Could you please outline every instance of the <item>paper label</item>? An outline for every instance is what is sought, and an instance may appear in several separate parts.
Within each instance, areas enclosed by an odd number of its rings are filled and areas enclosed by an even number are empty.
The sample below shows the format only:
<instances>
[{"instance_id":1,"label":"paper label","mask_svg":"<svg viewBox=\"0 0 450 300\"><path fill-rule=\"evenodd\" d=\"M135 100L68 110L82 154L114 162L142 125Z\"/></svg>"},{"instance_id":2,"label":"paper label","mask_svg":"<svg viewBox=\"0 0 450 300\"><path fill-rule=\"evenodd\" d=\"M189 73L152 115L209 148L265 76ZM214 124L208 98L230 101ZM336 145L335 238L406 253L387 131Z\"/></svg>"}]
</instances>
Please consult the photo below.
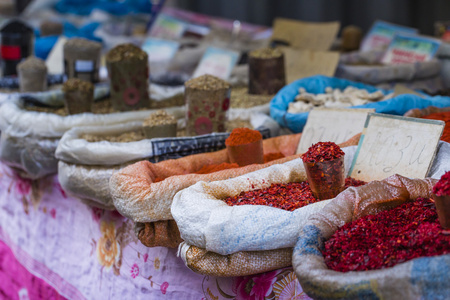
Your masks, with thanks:
<instances>
[{"instance_id":1,"label":"paper label","mask_svg":"<svg viewBox=\"0 0 450 300\"><path fill-rule=\"evenodd\" d=\"M172 60L178 49L180 45L178 42L160 39L152 38L147 38L142 45L142 49L148 54L150 62L155 62L168 61Z\"/></svg>"},{"instance_id":2,"label":"paper label","mask_svg":"<svg viewBox=\"0 0 450 300\"><path fill-rule=\"evenodd\" d=\"M272 40L286 42L290 47L298 49L316 50L320 50L324 51L329 50L337 35L340 26L340 22L325 22L321 23L315 22L306 22L281 18L275 18L273 25L273 29Z\"/></svg>"},{"instance_id":3,"label":"paper label","mask_svg":"<svg viewBox=\"0 0 450 300\"><path fill-rule=\"evenodd\" d=\"M299 50L288 47L280 47L284 54L285 58L286 79L288 84L298 79L299 79L315 75L334 76L339 60L340 55L338 52L305 50Z\"/></svg>"},{"instance_id":4,"label":"paper label","mask_svg":"<svg viewBox=\"0 0 450 300\"><path fill-rule=\"evenodd\" d=\"M234 51L218 48L212 47L208 47L205 52L196 69L192 78L198 77L205 74L209 74L220 78L224 80L228 79L230 75L232 70L236 64L239 57L239 53Z\"/></svg>"},{"instance_id":5,"label":"paper label","mask_svg":"<svg viewBox=\"0 0 450 300\"><path fill-rule=\"evenodd\" d=\"M88 60L76 60L75 63L75 71L78 72L86 73L94 71L94 61Z\"/></svg>"},{"instance_id":6,"label":"paper label","mask_svg":"<svg viewBox=\"0 0 450 300\"><path fill-rule=\"evenodd\" d=\"M374 109L343 109L317 108L310 112L297 149L296 154L305 153L309 147L318 142L326 142L330 141L338 144L346 141L355 135L363 131L368 114L375 111Z\"/></svg>"},{"instance_id":7,"label":"paper label","mask_svg":"<svg viewBox=\"0 0 450 300\"><path fill-rule=\"evenodd\" d=\"M362 52L376 49L385 48L390 44L396 33L402 33L414 34L418 33L418 30L414 28L406 27L378 20L374 23L369 31L364 38L361 44L360 51Z\"/></svg>"},{"instance_id":8,"label":"paper label","mask_svg":"<svg viewBox=\"0 0 450 300\"><path fill-rule=\"evenodd\" d=\"M390 176L396 174L411 178L424 178L428 173L436 153L438 144L445 125L444 121L431 120L372 113L371 112L367 118L364 131L359 143L350 171L350 176L357 179L366 181L381 180Z\"/></svg>"},{"instance_id":9,"label":"paper label","mask_svg":"<svg viewBox=\"0 0 450 300\"><path fill-rule=\"evenodd\" d=\"M388 47L381 61L382 63L387 64L401 64L428 61L432 59L440 46L441 42L437 39L418 36L411 36L399 34L396 34L391 42Z\"/></svg>"},{"instance_id":10,"label":"paper label","mask_svg":"<svg viewBox=\"0 0 450 300\"><path fill-rule=\"evenodd\" d=\"M67 38L60 36L57 41L53 47L46 60L46 65L48 70L48 74L54 75L57 74L63 74L64 72L63 47L67 40Z\"/></svg>"},{"instance_id":11,"label":"paper label","mask_svg":"<svg viewBox=\"0 0 450 300\"><path fill-rule=\"evenodd\" d=\"M150 36L155 37L166 39L179 39L184 33L186 29L186 23L182 22L182 21L172 17L162 14L160 14L155 21L150 31Z\"/></svg>"}]
</instances>

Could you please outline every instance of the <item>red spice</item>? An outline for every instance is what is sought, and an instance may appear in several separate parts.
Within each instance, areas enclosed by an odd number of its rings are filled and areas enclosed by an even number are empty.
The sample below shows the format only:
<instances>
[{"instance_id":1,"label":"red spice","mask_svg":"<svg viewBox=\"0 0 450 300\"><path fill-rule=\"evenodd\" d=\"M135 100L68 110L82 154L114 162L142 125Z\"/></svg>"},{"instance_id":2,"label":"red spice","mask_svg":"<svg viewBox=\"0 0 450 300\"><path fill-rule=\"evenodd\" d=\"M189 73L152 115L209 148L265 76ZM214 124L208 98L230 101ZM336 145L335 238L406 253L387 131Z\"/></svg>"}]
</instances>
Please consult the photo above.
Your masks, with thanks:
<instances>
[{"instance_id":1,"label":"red spice","mask_svg":"<svg viewBox=\"0 0 450 300\"><path fill-rule=\"evenodd\" d=\"M338 145L333 142L319 142L309 147L307 152L302 155L303 162L317 162L315 163L327 161L339 158L345 154Z\"/></svg>"},{"instance_id":2,"label":"red spice","mask_svg":"<svg viewBox=\"0 0 450 300\"><path fill-rule=\"evenodd\" d=\"M237 128L233 129L229 137L226 139L225 144L227 146L234 146L252 143L258 141L262 139L262 135L258 130L254 130L247 128Z\"/></svg>"},{"instance_id":3,"label":"red spice","mask_svg":"<svg viewBox=\"0 0 450 300\"><path fill-rule=\"evenodd\" d=\"M450 253L450 236L440 226L434 204L431 199L420 198L415 201L409 202L387 211L381 212L375 215L369 215L352 222L346 224L336 231L330 239L325 242L323 253L327 267L333 270L343 272L372 270L392 267L397 264L419 257L441 255Z\"/></svg>"},{"instance_id":4,"label":"red spice","mask_svg":"<svg viewBox=\"0 0 450 300\"><path fill-rule=\"evenodd\" d=\"M199 174L207 174L223 170L228 169L237 168L240 166L236 163L229 163L226 162L219 164L205 165L199 170L194 173Z\"/></svg>"},{"instance_id":5,"label":"red spice","mask_svg":"<svg viewBox=\"0 0 450 300\"><path fill-rule=\"evenodd\" d=\"M267 188L250 191L242 192L238 195L233 197L229 197L223 200L230 206L251 204L252 205L265 205L291 211L293 211L306 205L321 201L314 197L309 186L308 182L304 181L305 182L295 182L284 184L273 184ZM354 184L363 185L365 182L349 178L346 178L346 187L352 186Z\"/></svg>"},{"instance_id":6,"label":"red spice","mask_svg":"<svg viewBox=\"0 0 450 300\"><path fill-rule=\"evenodd\" d=\"M450 111L448 112L444 112L434 113L423 117L421 117L425 119L436 120L441 120L445 122L445 126L443 132L443 133L440 139L443 141L448 142L450 143Z\"/></svg>"},{"instance_id":7,"label":"red spice","mask_svg":"<svg viewBox=\"0 0 450 300\"><path fill-rule=\"evenodd\" d=\"M443 196L450 195L450 171L447 171L434 186L433 189L433 193L437 196Z\"/></svg>"},{"instance_id":8,"label":"red spice","mask_svg":"<svg viewBox=\"0 0 450 300\"><path fill-rule=\"evenodd\" d=\"M265 163L282 158L286 157L285 156L283 153L279 152L272 152L264 155L264 163Z\"/></svg>"}]
</instances>

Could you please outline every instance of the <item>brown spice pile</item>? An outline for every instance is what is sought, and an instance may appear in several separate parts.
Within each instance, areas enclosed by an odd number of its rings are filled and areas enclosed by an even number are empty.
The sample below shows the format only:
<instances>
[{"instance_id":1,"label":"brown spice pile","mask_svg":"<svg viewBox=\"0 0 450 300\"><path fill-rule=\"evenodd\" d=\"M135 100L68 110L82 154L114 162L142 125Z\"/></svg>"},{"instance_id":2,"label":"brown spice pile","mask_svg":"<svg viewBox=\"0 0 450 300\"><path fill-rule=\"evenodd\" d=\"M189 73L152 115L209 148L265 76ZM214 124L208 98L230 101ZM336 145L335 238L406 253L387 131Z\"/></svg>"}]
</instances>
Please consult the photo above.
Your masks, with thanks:
<instances>
[{"instance_id":1,"label":"brown spice pile","mask_svg":"<svg viewBox=\"0 0 450 300\"><path fill-rule=\"evenodd\" d=\"M33 72L42 72L47 70L44 60L41 59L34 56L31 56L26 59L17 65L18 70L22 71Z\"/></svg>"},{"instance_id":2,"label":"brown spice pile","mask_svg":"<svg viewBox=\"0 0 450 300\"><path fill-rule=\"evenodd\" d=\"M186 82L185 83L185 87L188 88L202 90L212 90L225 89L230 88L231 85L227 82L217 77L207 74L192 79Z\"/></svg>"},{"instance_id":3,"label":"brown spice pile","mask_svg":"<svg viewBox=\"0 0 450 300\"><path fill-rule=\"evenodd\" d=\"M173 124L177 123L177 122L176 118L172 115L168 114L165 110L159 110L154 113L150 114L150 116L145 120L144 121L142 125L145 126L153 126L166 125Z\"/></svg>"},{"instance_id":4,"label":"brown spice pile","mask_svg":"<svg viewBox=\"0 0 450 300\"><path fill-rule=\"evenodd\" d=\"M106 56L106 61L111 62L116 62L126 60L143 60L147 61L148 57L147 53L140 48L130 43L125 43L127 44L122 44L117 46L109 51Z\"/></svg>"},{"instance_id":5,"label":"brown spice pile","mask_svg":"<svg viewBox=\"0 0 450 300\"><path fill-rule=\"evenodd\" d=\"M234 88L231 90L230 103L230 107L235 108L249 108L262 105L269 103L272 99L274 95L256 95L248 94L248 87L240 87L238 88Z\"/></svg>"},{"instance_id":6,"label":"brown spice pile","mask_svg":"<svg viewBox=\"0 0 450 300\"><path fill-rule=\"evenodd\" d=\"M140 130L136 130L138 131L132 131L128 132L118 135L109 135L105 136L105 135L84 134L79 137L82 139L84 139L89 142L98 142L102 141L115 142L128 142L139 141L145 139L144 131Z\"/></svg>"},{"instance_id":7,"label":"brown spice pile","mask_svg":"<svg viewBox=\"0 0 450 300\"><path fill-rule=\"evenodd\" d=\"M279 49L275 48L261 48L263 49L258 49L250 52L249 55L249 57L264 59L276 58L282 56L283 54Z\"/></svg>"},{"instance_id":8,"label":"brown spice pile","mask_svg":"<svg viewBox=\"0 0 450 300\"><path fill-rule=\"evenodd\" d=\"M76 78L69 78L63 85L62 89L64 93L69 92L76 91L80 91L84 93L94 94L93 93L94 87L92 83Z\"/></svg>"}]
</instances>

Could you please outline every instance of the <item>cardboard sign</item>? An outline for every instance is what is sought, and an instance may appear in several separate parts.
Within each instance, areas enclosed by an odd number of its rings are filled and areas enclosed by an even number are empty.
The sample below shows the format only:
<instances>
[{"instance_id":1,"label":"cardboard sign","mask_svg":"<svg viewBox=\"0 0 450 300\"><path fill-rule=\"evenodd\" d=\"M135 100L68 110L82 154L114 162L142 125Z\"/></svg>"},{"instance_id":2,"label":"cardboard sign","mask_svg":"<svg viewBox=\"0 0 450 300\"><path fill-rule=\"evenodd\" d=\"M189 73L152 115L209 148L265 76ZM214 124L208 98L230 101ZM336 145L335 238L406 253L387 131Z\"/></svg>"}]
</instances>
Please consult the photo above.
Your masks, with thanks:
<instances>
[{"instance_id":1,"label":"cardboard sign","mask_svg":"<svg viewBox=\"0 0 450 300\"><path fill-rule=\"evenodd\" d=\"M208 47L205 52L196 69L193 74L192 78L198 77L205 74L209 74L220 78L224 80L228 79L230 75L232 70L236 64L240 55L238 52L219 48L212 47Z\"/></svg>"},{"instance_id":2,"label":"cardboard sign","mask_svg":"<svg viewBox=\"0 0 450 300\"><path fill-rule=\"evenodd\" d=\"M338 52L305 50L299 50L288 47L280 47L284 54L285 60L286 79L288 84L298 79L316 75L334 76L339 60L340 55Z\"/></svg>"},{"instance_id":3,"label":"cardboard sign","mask_svg":"<svg viewBox=\"0 0 450 300\"><path fill-rule=\"evenodd\" d=\"M150 32L150 36L155 37L166 39L179 39L184 33L186 29L186 23L183 22L175 18L162 14L160 14L157 18L155 22L152 26Z\"/></svg>"},{"instance_id":4,"label":"cardboard sign","mask_svg":"<svg viewBox=\"0 0 450 300\"><path fill-rule=\"evenodd\" d=\"M310 112L297 149L296 154L298 154L306 152L310 146L318 142L325 142L330 141L338 144L346 141L355 135L363 131L368 114L375 111L374 109L363 109L315 108Z\"/></svg>"},{"instance_id":5,"label":"cardboard sign","mask_svg":"<svg viewBox=\"0 0 450 300\"><path fill-rule=\"evenodd\" d=\"M155 62L168 61L172 59L178 50L180 45L178 42L160 39L154 38L147 38L142 45L142 49L147 52L150 62Z\"/></svg>"},{"instance_id":6,"label":"cardboard sign","mask_svg":"<svg viewBox=\"0 0 450 300\"><path fill-rule=\"evenodd\" d=\"M368 51L375 49L386 48L390 43L394 37L398 33L403 33L414 34L418 33L418 29L398 25L378 20L374 23L369 31L364 38L361 44L360 50L361 52Z\"/></svg>"},{"instance_id":7,"label":"cardboard sign","mask_svg":"<svg viewBox=\"0 0 450 300\"><path fill-rule=\"evenodd\" d=\"M412 36L396 34L388 47L381 60L382 63L387 64L401 64L428 61L434 57L441 43L439 40L420 36Z\"/></svg>"},{"instance_id":8,"label":"cardboard sign","mask_svg":"<svg viewBox=\"0 0 450 300\"><path fill-rule=\"evenodd\" d=\"M367 119L364 131L362 135L349 173L351 177L364 181L381 180L395 174L399 174L411 178L424 178L428 173L437 150L437 147L445 125L444 121L431 120L380 114L370 113Z\"/></svg>"},{"instance_id":9,"label":"cardboard sign","mask_svg":"<svg viewBox=\"0 0 450 300\"><path fill-rule=\"evenodd\" d=\"M46 60L46 67L47 65L48 74L63 74L64 72L64 62L63 64L64 58L63 47L67 40L67 38L60 36L57 41L53 47Z\"/></svg>"},{"instance_id":10,"label":"cardboard sign","mask_svg":"<svg viewBox=\"0 0 450 300\"><path fill-rule=\"evenodd\" d=\"M306 22L281 18L275 18L273 25L273 29L272 40L284 42L291 47L298 49L319 50L325 51L329 50L337 35L340 26L340 22L325 22L321 23L311 22Z\"/></svg>"}]
</instances>

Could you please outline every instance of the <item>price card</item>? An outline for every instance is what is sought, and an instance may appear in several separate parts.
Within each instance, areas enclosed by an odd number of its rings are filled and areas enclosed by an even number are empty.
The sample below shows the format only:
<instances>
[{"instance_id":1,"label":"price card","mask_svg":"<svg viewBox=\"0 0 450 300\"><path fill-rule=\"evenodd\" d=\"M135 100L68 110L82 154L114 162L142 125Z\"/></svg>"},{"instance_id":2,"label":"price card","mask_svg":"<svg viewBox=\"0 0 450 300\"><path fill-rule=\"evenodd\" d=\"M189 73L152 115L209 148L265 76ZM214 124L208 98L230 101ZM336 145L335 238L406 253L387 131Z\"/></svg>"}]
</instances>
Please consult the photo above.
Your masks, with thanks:
<instances>
[{"instance_id":1,"label":"price card","mask_svg":"<svg viewBox=\"0 0 450 300\"><path fill-rule=\"evenodd\" d=\"M164 14L160 14L151 28L150 32L150 36L155 37L166 39L179 39L184 33L186 29L186 23L182 22L182 21Z\"/></svg>"},{"instance_id":2,"label":"price card","mask_svg":"<svg viewBox=\"0 0 450 300\"><path fill-rule=\"evenodd\" d=\"M290 46L297 49L321 50L324 51L329 50L337 35L340 26L340 22L324 22L320 23L316 22L306 22L281 18L275 18L273 25L273 29L272 40L284 42Z\"/></svg>"},{"instance_id":3,"label":"price card","mask_svg":"<svg viewBox=\"0 0 450 300\"><path fill-rule=\"evenodd\" d=\"M299 50L289 47L280 47L284 54L285 60L286 79L287 83L291 83L295 80L315 75L333 76L339 61L340 54L338 52L305 50Z\"/></svg>"},{"instance_id":4,"label":"price card","mask_svg":"<svg viewBox=\"0 0 450 300\"><path fill-rule=\"evenodd\" d=\"M64 73L63 54L63 47L65 43L67 40L67 38L60 36L57 41L53 47L46 60L46 65L48 70L48 74L56 75L57 74L62 74Z\"/></svg>"},{"instance_id":5,"label":"price card","mask_svg":"<svg viewBox=\"0 0 450 300\"><path fill-rule=\"evenodd\" d=\"M372 113L370 113L368 117L349 173L351 177L364 181L381 180L392 175L397 174L411 178L424 178L428 173L436 153L439 140L442 134L445 124L443 121L431 120Z\"/></svg>"},{"instance_id":6,"label":"price card","mask_svg":"<svg viewBox=\"0 0 450 300\"><path fill-rule=\"evenodd\" d=\"M414 34L418 33L418 29L398 25L379 20L374 23L369 31L364 38L361 44L360 51L362 52L371 50L379 48L386 48L390 43L394 37L398 33L402 33Z\"/></svg>"},{"instance_id":7,"label":"price card","mask_svg":"<svg viewBox=\"0 0 450 300\"><path fill-rule=\"evenodd\" d=\"M232 70L236 64L240 55L238 52L219 48L212 47L208 47L205 52L196 69L193 74L192 78L198 77L202 75L207 74L213 75L220 78L224 80L228 79L230 75Z\"/></svg>"},{"instance_id":8,"label":"price card","mask_svg":"<svg viewBox=\"0 0 450 300\"><path fill-rule=\"evenodd\" d=\"M147 38L142 45L142 49L148 53L150 62L155 62L168 61L172 59L178 50L180 43L173 41L154 38Z\"/></svg>"},{"instance_id":9,"label":"price card","mask_svg":"<svg viewBox=\"0 0 450 300\"><path fill-rule=\"evenodd\" d=\"M374 109L365 109L315 108L310 112L297 149L296 154L298 154L306 152L310 146L318 142L325 142L330 141L338 144L346 141L355 135L363 131L368 114L375 111Z\"/></svg>"},{"instance_id":10,"label":"price card","mask_svg":"<svg viewBox=\"0 0 450 300\"><path fill-rule=\"evenodd\" d=\"M381 60L382 63L387 64L399 64L421 62L431 60L435 55L442 41L433 38L396 34L388 47Z\"/></svg>"}]
</instances>

